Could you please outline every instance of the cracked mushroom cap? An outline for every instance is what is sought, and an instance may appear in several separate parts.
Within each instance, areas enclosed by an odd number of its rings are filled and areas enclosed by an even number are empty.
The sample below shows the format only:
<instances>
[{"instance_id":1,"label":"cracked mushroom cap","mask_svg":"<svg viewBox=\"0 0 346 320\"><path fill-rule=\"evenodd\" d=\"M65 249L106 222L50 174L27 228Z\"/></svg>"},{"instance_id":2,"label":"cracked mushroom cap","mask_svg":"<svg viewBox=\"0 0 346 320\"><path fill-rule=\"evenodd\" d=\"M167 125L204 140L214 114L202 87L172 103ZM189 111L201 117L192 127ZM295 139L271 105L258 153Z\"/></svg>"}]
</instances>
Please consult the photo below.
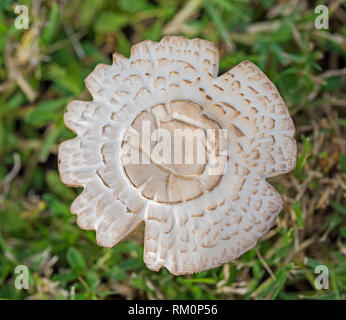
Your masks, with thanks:
<instances>
[{"instance_id":1,"label":"cracked mushroom cap","mask_svg":"<svg viewBox=\"0 0 346 320\"><path fill-rule=\"evenodd\" d=\"M64 116L66 126L77 133L77 137L62 143L59 148L59 169L61 180L69 186L81 186L85 188L73 203L70 211L77 216L77 223L82 229L96 230L97 243L102 246L112 247L127 237L141 222L145 221L144 260L148 268L156 271L165 266L172 274L188 274L216 267L237 258L256 244L258 238L263 236L270 228L283 207L282 197L265 179L294 170L296 159L296 143L294 139L294 125L284 102L274 85L259 68L249 61L244 61L218 77L218 51L215 45L205 40L171 36L163 38L160 42L145 41L133 46L128 59L115 52L112 65L99 64L85 80L88 89L93 97L93 101L71 101ZM172 133L189 129L197 141L189 150L162 138L151 141L147 130ZM154 147L169 147L171 157L180 154L182 162L163 157ZM195 161L196 156L202 150L202 161ZM192 155L193 161L185 161L187 152ZM206 133L210 130L218 133L212 137ZM129 161L129 155L142 161Z\"/></svg>"}]
</instances>

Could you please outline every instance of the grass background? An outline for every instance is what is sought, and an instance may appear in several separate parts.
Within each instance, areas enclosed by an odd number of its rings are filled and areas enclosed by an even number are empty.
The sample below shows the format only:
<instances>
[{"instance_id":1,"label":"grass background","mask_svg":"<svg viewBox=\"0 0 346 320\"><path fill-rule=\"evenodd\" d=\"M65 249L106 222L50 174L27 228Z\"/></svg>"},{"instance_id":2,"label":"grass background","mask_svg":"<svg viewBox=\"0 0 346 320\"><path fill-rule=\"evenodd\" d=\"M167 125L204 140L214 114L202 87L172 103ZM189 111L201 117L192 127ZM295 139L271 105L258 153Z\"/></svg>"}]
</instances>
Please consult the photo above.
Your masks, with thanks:
<instances>
[{"instance_id":1,"label":"grass background","mask_svg":"<svg viewBox=\"0 0 346 320\"><path fill-rule=\"evenodd\" d=\"M14 11L15 1L1 0L0 8L0 298L5 299L298 299L345 299L346 295L346 196L346 5L345 1L209 0L176 1L172 0L125 0L17 1L29 6L30 26L29 30L17 30L13 24L17 16ZM110 63L114 50L128 57L130 45L144 39L159 40L165 34L180 34L190 38L201 37L217 43L220 53L220 74L245 59L255 62L276 85L287 104L295 122L298 145L298 160L295 172L270 180L283 196L286 204L274 227L257 246L237 260L215 269L184 277L174 277L164 269L157 273L148 270L143 263L143 230L111 249L96 246L94 232L80 230L68 208L80 190L66 187L59 181L57 169L57 144L75 135L63 125L63 114L68 102L74 99L91 99L82 81L98 63ZM15 267L21 264L28 266L30 273L30 290L18 290L14 288ZM326 4L329 9L329 30L319 30L314 27L316 4ZM329 268L329 290L315 289L315 267L321 263Z\"/></svg>"}]
</instances>

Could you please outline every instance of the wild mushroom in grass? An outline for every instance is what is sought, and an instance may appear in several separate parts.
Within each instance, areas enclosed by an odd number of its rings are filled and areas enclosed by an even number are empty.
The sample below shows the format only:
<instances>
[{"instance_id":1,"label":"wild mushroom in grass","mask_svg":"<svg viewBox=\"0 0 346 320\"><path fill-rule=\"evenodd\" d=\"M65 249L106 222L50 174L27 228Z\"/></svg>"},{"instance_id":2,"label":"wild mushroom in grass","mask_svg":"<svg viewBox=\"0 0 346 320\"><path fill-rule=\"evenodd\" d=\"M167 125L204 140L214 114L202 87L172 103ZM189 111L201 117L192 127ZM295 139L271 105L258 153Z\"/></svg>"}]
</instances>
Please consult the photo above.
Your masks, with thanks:
<instances>
[{"instance_id":1,"label":"wild mushroom in grass","mask_svg":"<svg viewBox=\"0 0 346 320\"><path fill-rule=\"evenodd\" d=\"M218 51L214 44L200 39L189 40L182 37L165 37L159 42L145 41L133 46L128 59L115 52L112 65L98 65L85 81L93 101L74 101L69 104L65 117L65 124L78 134L76 138L63 142L59 148L59 169L62 181L67 185L84 187L83 191L72 204L71 211L77 215L77 221L80 228L96 230L97 243L102 246L112 247L125 238L143 221L145 222L144 260L149 269L157 270L164 266L173 274L187 274L213 268L235 259L256 245L257 239L266 233L283 207L282 197L265 179L291 171L296 164L296 143L294 139L294 125L283 100L275 87L262 71L249 61L245 61L218 77ZM200 134L192 150L180 150L181 146L158 138L157 129L173 134L178 130ZM176 154L181 154L182 162L166 161L154 147L169 147L173 159ZM195 158L199 151L204 151L203 161L197 162ZM187 152L193 155L193 161L184 163ZM156 140L147 133L156 131ZM128 161L132 157L141 161L135 162ZM209 131L217 132L210 136Z\"/></svg>"}]
</instances>

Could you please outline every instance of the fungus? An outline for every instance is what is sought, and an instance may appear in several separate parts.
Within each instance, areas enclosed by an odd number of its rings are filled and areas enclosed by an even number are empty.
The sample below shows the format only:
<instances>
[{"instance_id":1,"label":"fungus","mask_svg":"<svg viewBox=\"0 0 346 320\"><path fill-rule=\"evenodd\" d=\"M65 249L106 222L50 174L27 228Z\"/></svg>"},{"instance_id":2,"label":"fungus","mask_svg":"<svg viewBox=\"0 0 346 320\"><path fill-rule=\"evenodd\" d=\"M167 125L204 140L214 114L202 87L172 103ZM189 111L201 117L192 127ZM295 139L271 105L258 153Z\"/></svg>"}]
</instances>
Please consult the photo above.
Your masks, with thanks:
<instances>
[{"instance_id":1,"label":"fungus","mask_svg":"<svg viewBox=\"0 0 346 320\"><path fill-rule=\"evenodd\" d=\"M283 198L265 179L292 171L296 162L296 143L294 139L294 125L286 106L274 85L259 68L245 60L218 78L218 51L215 45L205 40L168 36L159 42L145 41L132 46L129 59L115 53L112 65L99 64L85 80L88 89L93 97L93 101L71 101L64 116L66 126L77 133L77 137L59 145L59 171L62 182L70 186L81 186L85 189L72 203L71 212L77 215L77 223L83 229L96 230L97 243L102 246L112 247L127 237L141 222L145 221L144 260L148 268L156 271L165 266L172 274L187 274L213 268L237 258L256 244L258 238L263 236L270 228L283 207Z\"/></svg>"}]
</instances>

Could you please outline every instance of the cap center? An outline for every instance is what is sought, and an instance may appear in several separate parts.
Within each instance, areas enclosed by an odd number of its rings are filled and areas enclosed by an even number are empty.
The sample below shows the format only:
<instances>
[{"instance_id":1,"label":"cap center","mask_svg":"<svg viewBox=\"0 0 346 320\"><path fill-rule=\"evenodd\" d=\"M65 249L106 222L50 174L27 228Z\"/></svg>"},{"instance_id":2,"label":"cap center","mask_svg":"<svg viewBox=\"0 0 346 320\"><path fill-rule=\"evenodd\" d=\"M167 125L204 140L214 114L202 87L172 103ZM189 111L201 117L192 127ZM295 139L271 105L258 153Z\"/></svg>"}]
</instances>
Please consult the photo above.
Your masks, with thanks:
<instances>
[{"instance_id":1,"label":"cap center","mask_svg":"<svg viewBox=\"0 0 346 320\"><path fill-rule=\"evenodd\" d=\"M220 134L221 127L216 121L212 120L203 113L203 108L198 104L185 100L176 100L169 103L156 105L138 114L128 130L124 134L122 145L122 153L121 157L124 171L129 180L141 193L145 197L161 203L174 203L191 200L212 189L217 185L223 172L223 168L218 172L212 172L211 168L220 165L220 150L224 149L225 144Z\"/></svg>"}]
</instances>

